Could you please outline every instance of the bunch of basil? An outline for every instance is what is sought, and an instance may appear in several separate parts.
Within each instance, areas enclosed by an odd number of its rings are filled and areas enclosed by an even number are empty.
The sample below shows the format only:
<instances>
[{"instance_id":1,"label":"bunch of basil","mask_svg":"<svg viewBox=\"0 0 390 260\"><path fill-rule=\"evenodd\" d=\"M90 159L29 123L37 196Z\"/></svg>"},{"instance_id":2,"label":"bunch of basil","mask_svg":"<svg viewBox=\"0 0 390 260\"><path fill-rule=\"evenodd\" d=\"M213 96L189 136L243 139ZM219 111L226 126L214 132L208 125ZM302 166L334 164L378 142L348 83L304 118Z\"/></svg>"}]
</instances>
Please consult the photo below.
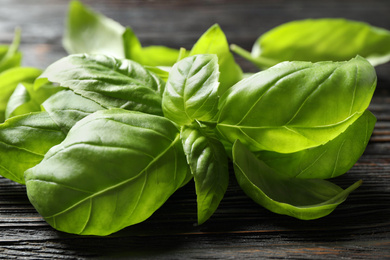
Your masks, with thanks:
<instances>
[{"instance_id":1,"label":"bunch of basil","mask_svg":"<svg viewBox=\"0 0 390 260\"><path fill-rule=\"evenodd\" d=\"M147 219L178 189L193 179L196 187L199 223L206 221L216 210L227 188L229 175L228 166L231 159L238 183L251 198L269 210L302 219L313 219L325 216L335 209L361 182L357 182L345 190L326 180L343 174L349 170L363 153L373 130L376 119L367 109L376 86L376 74L373 67L364 57L384 62L390 59L389 45L379 50L376 45L390 40L390 32L360 23L338 19L310 20L270 32L256 42L253 53L249 54L238 47L233 47L263 68L272 67L243 79L241 68L236 64L224 34L218 25L213 26L201 36L190 51L172 49L162 46L143 47L131 29L89 9L77 1L71 1L64 46L70 55L52 64L42 73L18 73L24 77L12 80L10 69L0 74L13 82L6 86L0 79L2 95L1 112L6 121L0 125L0 175L26 185L29 200L50 225L59 230L79 234L106 235ZM335 38L330 39L327 31L317 29L335 24L330 30L348 30L349 25L358 28L348 43L339 46L356 46L351 53L340 52L332 56L322 52L339 41ZM309 46L296 46L297 40L279 42L281 35L289 39L288 28L302 32L297 37L316 31L312 41L327 38L322 48L313 49ZM19 56L16 42L0 53L0 67L10 67ZM362 42L360 32L372 38ZM321 61L314 64L303 60Z\"/></svg>"}]
</instances>

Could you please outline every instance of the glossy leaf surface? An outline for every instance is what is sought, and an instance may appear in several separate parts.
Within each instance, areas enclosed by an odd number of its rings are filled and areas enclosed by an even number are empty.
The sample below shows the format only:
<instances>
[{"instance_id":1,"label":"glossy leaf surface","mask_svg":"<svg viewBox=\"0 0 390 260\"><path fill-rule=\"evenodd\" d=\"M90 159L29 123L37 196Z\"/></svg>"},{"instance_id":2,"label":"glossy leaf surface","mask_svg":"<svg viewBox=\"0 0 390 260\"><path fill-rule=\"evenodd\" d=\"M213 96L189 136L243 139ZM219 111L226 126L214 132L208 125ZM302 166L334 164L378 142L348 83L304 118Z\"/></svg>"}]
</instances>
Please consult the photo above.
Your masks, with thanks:
<instances>
[{"instance_id":1,"label":"glossy leaf surface","mask_svg":"<svg viewBox=\"0 0 390 260\"><path fill-rule=\"evenodd\" d=\"M162 104L164 115L178 124L183 125L191 124L195 119L207 121L212 119L217 114L218 98L218 80L219 76L217 55L194 55L186 58L180 61L173 66L169 76L163 96L163 100Z\"/></svg>"},{"instance_id":2,"label":"glossy leaf surface","mask_svg":"<svg viewBox=\"0 0 390 260\"><path fill-rule=\"evenodd\" d=\"M363 153L368 143L374 128L376 120L375 116L370 112L366 110L363 114L342 133L334 139L323 145L289 154L283 154L274 152L264 151L259 152L255 155L266 164L277 171L289 176L299 178L315 178L326 179L336 177L345 173L353 166Z\"/></svg>"},{"instance_id":3,"label":"glossy leaf surface","mask_svg":"<svg viewBox=\"0 0 390 260\"><path fill-rule=\"evenodd\" d=\"M390 59L390 31L370 25L366 23L343 19L327 18L322 19L312 19L293 21L279 26L262 35L256 42L253 47L250 60L262 68L269 67L283 61L291 61L295 60L316 62L319 61L343 61L348 60L358 55L366 58L373 66L388 62Z\"/></svg>"},{"instance_id":4,"label":"glossy leaf surface","mask_svg":"<svg viewBox=\"0 0 390 260\"><path fill-rule=\"evenodd\" d=\"M319 179L302 179L292 178L275 171L259 160L244 145L237 141L233 147L233 157L234 169L238 183L245 193L257 203L273 212L290 216L300 219L307 220L319 218L327 215L333 211L336 207L346 199L348 195L360 185L362 181L359 181L344 190L331 182Z\"/></svg>"},{"instance_id":5,"label":"glossy leaf surface","mask_svg":"<svg viewBox=\"0 0 390 260\"><path fill-rule=\"evenodd\" d=\"M118 109L111 109L96 112L80 121L74 126L61 144L52 148L45 156L44 160L37 166L26 171L26 185L29 198L34 206L50 225L59 230L71 233L101 235L107 235L128 226L145 220L163 204L175 190L179 188L187 178L188 168L180 139L179 131L172 122L162 117Z\"/></svg>"},{"instance_id":6,"label":"glossy leaf surface","mask_svg":"<svg viewBox=\"0 0 390 260\"><path fill-rule=\"evenodd\" d=\"M220 79L219 77L220 85L218 94L222 94L228 89L242 78L242 70L235 61L233 56L230 51L228 43L226 37L224 33L219 26L220 25L215 24L206 31L199 39L195 44L188 55L205 54L216 54L218 58L218 61L220 73Z\"/></svg>"},{"instance_id":7,"label":"glossy leaf surface","mask_svg":"<svg viewBox=\"0 0 390 260\"><path fill-rule=\"evenodd\" d=\"M197 198L198 216L198 224L204 223L215 212L227 189L229 176L227 157L222 144L212 135L207 133L196 127L186 126L181 129L181 137L188 164L194 177Z\"/></svg>"},{"instance_id":8,"label":"glossy leaf surface","mask_svg":"<svg viewBox=\"0 0 390 260\"><path fill-rule=\"evenodd\" d=\"M346 62L321 62L317 63L303 62L285 62L263 71L241 81L228 91L220 100L220 110L217 128L220 135L232 143L238 139L252 151L268 150L283 153L290 153L324 144L333 139L348 128L365 110L368 106L376 86L376 74L374 69L364 58L358 57Z\"/></svg>"},{"instance_id":9,"label":"glossy leaf surface","mask_svg":"<svg viewBox=\"0 0 390 260\"><path fill-rule=\"evenodd\" d=\"M24 171L34 166L40 162L45 154L51 147L60 143L65 138L65 134L61 131L55 123L46 112L40 112L27 115L17 116L9 119L0 125L0 175L19 183L24 183Z\"/></svg>"},{"instance_id":10,"label":"glossy leaf surface","mask_svg":"<svg viewBox=\"0 0 390 260\"><path fill-rule=\"evenodd\" d=\"M149 113L152 114L162 115L161 101L164 88L165 82L157 76L137 63L126 59L117 59L111 56L99 55L72 55L63 58L49 66L40 77L47 78L52 82L58 83L62 86L72 89L75 93L92 100L107 108L121 108Z\"/></svg>"}]
</instances>

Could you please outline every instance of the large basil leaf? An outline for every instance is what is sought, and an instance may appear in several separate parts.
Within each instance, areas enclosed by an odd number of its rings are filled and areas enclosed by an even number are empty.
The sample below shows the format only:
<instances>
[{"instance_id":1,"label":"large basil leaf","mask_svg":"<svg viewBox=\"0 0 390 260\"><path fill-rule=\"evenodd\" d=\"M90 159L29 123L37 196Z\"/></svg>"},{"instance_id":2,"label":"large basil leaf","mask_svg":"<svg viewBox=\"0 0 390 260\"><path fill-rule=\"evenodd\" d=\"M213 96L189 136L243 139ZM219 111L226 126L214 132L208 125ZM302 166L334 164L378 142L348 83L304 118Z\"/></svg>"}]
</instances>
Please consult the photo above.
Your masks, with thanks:
<instances>
[{"instance_id":1,"label":"large basil leaf","mask_svg":"<svg viewBox=\"0 0 390 260\"><path fill-rule=\"evenodd\" d=\"M359 118L346 129L346 131L324 145L288 154L284 154L267 151L262 151L255 154L258 158L269 166L277 171L292 177L301 178L319 178L324 179L336 177L345 173L351 168L364 152L374 128L376 120L375 116L370 112L366 110Z\"/></svg>"},{"instance_id":2,"label":"large basil leaf","mask_svg":"<svg viewBox=\"0 0 390 260\"><path fill-rule=\"evenodd\" d=\"M336 185L324 180L318 179L300 179L289 177L270 168L264 163L256 158L244 145L237 141L233 147L233 157L234 169L238 183L245 193L256 202L271 211L280 214L288 215L300 219L307 220L319 218L327 215L333 211L338 205L344 201L351 192L361 185L361 180L344 190Z\"/></svg>"},{"instance_id":3,"label":"large basil leaf","mask_svg":"<svg viewBox=\"0 0 390 260\"><path fill-rule=\"evenodd\" d=\"M7 105L6 109L5 114L6 119L17 115L21 115L26 114L32 112L36 112L41 111L41 104L49 97L62 89L47 82L41 80L39 84L29 83L19 83L9 99Z\"/></svg>"},{"instance_id":4,"label":"large basil leaf","mask_svg":"<svg viewBox=\"0 0 390 260\"><path fill-rule=\"evenodd\" d=\"M233 47L237 52L257 65L261 68L266 68L283 61L291 61L295 60L306 61L343 61L348 60L358 55L366 58L373 66L388 62L390 59L390 31L361 22L342 19L326 18L324 19L311 19L295 21L284 24L273 29L258 38L250 54L236 47Z\"/></svg>"},{"instance_id":5,"label":"large basil leaf","mask_svg":"<svg viewBox=\"0 0 390 260\"><path fill-rule=\"evenodd\" d=\"M206 133L197 127L189 126L184 126L181 131L181 137L188 164L194 177L197 198L198 218L198 224L202 224L215 212L227 189L229 174L227 157L222 144L214 136L209 133Z\"/></svg>"},{"instance_id":6,"label":"large basil leaf","mask_svg":"<svg viewBox=\"0 0 390 260\"><path fill-rule=\"evenodd\" d=\"M371 64L361 57L357 57L347 62L321 62L317 63L303 62L284 62L269 69L256 74L239 82L225 94L221 98L218 123L216 128L221 136L232 143L238 139L253 151L267 150L282 153L290 153L324 144L333 139L346 130L365 110L368 106L376 86L376 73Z\"/></svg>"},{"instance_id":7,"label":"large basil leaf","mask_svg":"<svg viewBox=\"0 0 390 260\"><path fill-rule=\"evenodd\" d=\"M41 77L47 78L52 82L58 83L62 86L72 89L75 93L92 100L107 108L113 107L139 111L158 115L162 115L161 101L164 88L165 82L157 76L134 61L123 59L117 59L110 56L100 55L91 55L82 54L67 56L52 64L45 70Z\"/></svg>"},{"instance_id":8,"label":"large basil leaf","mask_svg":"<svg viewBox=\"0 0 390 260\"><path fill-rule=\"evenodd\" d=\"M112 55L118 58L125 58L125 52L124 48L123 35L125 32L125 28L118 23L102 15L91 10L78 1L71 1L69 7L69 12L67 17L67 21L65 33L63 37L63 45L67 52L71 54L81 53L100 54Z\"/></svg>"},{"instance_id":9,"label":"large basil leaf","mask_svg":"<svg viewBox=\"0 0 390 260\"><path fill-rule=\"evenodd\" d=\"M0 45L0 72L4 71L11 68L20 66L22 57L22 53L18 50L20 42L21 35L21 31L18 27L15 31L15 33L13 41L10 45Z\"/></svg>"},{"instance_id":10,"label":"large basil leaf","mask_svg":"<svg viewBox=\"0 0 390 260\"><path fill-rule=\"evenodd\" d=\"M8 100L20 82L21 83L25 82L28 83L33 83L36 78L41 74L41 70L35 68L21 67L15 67L0 73L0 122L3 122L5 118L5 111L7 107Z\"/></svg>"},{"instance_id":11,"label":"large basil leaf","mask_svg":"<svg viewBox=\"0 0 390 260\"><path fill-rule=\"evenodd\" d=\"M180 61L173 66L169 76L163 96L163 100L162 104L164 115L180 125L184 125L191 124L196 119L206 121L210 120L217 114L218 98L218 89L219 81L218 60L216 55L197 55L188 57Z\"/></svg>"},{"instance_id":12,"label":"large basil leaf","mask_svg":"<svg viewBox=\"0 0 390 260\"><path fill-rule=\"evenodd\" d=\"M99 111L81 120L71 129L66 138L61 144L52 148L45 156L44 160L36 166L26 171L26 184L28 197L34 206L50 225L59 230L71 233L101 235L106 235L117 231L125 227L145 220L154 212L187 180L188 168L180 139L179 131L171 121L162 117L120 109L111 109Z\"/></svg>"},{"instance_id":13,"label":"large basil leaf","mask_svg":"<svg viewBox=\"0 0 390 260\"><path fill-rule=\"evenodd\" d=\"M215 24L206 31L199 39L195 44L189 54L189 55L204 54L216 54L218 57L218 61L220 73L220 79L219 77L220 85L218 94L222 94L233 85L237 82L242 79L242 70L235 61L233 56L230 51L228 42L224 33L221 29L218 24Z\"/></svg>"},{"instance_id":14,"label":"large basil leaf","mask_svg":"<svg viewBox=\"0 0 390 260\"><path fill-rule=\"evenodd\" d=\"M18 116L9 119L0 125L0 175L19 183L24 183L24 171L34 166L42 160L44 155L51 147L60 143L65 138L65 134L61 131L55 123L46 112L41 112Z\"/></svg>"},{"instance_id":15,"label":"large basil leaf","mask_svg":"<svg viewBox=\"0 0 390 260\"><path fill-rule=\"evenodd\" d=\"M76 94L70 90L64 90L52 96L48 99L42 104L43 108L47 111L52 119L65 134L79 121L85 117L99 110L104 110L105 108L101 106L97 103L93 101Z\"/></svg>"}]
</instances>

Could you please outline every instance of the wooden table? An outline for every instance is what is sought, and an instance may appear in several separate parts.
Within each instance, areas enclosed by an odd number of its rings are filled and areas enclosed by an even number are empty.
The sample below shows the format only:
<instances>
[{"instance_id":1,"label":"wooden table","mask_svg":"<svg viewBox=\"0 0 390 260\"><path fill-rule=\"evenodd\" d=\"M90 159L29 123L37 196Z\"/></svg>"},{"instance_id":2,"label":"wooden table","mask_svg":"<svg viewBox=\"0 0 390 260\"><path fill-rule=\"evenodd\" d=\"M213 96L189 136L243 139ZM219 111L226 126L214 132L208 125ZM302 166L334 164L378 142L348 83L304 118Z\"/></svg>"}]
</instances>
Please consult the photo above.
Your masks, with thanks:
<instances>
[{"instance_id":1,"label":"wooden table","mask_svg":"<svg viewBox=\"0 0 390 260\"><path fill-rule=\"evenodd\" d=\"M106 237L89 237L66 234L52 229L40 216L29 203L24 187L0 177L0 259L79 259L95 257L112 258L203 259L261 258L338 259L390 259L390 64L377 66L378 84L370 109L378 118L374 133L364 155L347 174L334 181L344 188L361 178L364 184L351 194L349 198L330 215L321 219L310 221L302 221L274 214L257 205L242 193L233 177L225 197L217 211L210 220L200 226L196 225L196 200L192 183L181 189L159 210L149 220ZM84 3L125 25L130 25L139 37L144 45L159 44L177 48L182 46L189 49L199 36L212 24L219 23L226 34L230 43L236 43L249 50L259 35L277 25L296 19L326 17L341 17L368 22L379 27L390 29L390 4L389 0L273 1L222 0L212 1L157 1L125 0L99 1L88 0ZM23 31L21 50L24 54L23 65L43 68L66 54L61 45L61 40L68 1L60 0L0 0L0 43L8 43L12 40L14 28L19 25ZM238 61L245 71L256 71L252 65L237 57Z\"/></svg>"}]
</instances>

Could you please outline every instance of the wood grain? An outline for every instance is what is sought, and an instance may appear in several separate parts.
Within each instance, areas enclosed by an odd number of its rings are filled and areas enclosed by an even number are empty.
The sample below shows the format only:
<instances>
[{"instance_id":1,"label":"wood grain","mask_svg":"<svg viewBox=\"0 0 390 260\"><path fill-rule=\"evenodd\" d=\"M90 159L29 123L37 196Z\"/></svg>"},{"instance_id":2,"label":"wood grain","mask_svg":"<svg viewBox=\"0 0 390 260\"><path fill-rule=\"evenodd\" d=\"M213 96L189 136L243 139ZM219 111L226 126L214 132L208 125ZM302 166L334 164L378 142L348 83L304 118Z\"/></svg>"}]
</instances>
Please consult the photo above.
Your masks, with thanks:
<instances>
[{"instance_id":1,"label":"wood grain","mask_svg":"<svg viewBox=\"0 0 390 260\"><path fill-rule=\"evenodd\" d=\"M326 218L310 221L303 221L271 213L251 201L240 189L232 176L226 195L217 211L210 220L200 226L196 225L196 199L192 182L170 197L167 203L145 222L128 228L106 237L83 237L55 231L46 223L29 203L24 186L0 177L0 259L83 259L100 257L104 258L171 259L229 259L234 258L257 259L261 258L276 259L292 258L301 259L390 259L390 64L377 66L378 84L370 109L378 119L373 135L364 155L347 174L335 179L337 184L345 188L359 179L363 179L363 185L350 195L348 199ZM259 35L277 25L295 19L322 17L342 17L369 22L374 25L390 29L390 4L388 0L348 1L231 1L227 0L209 1L126 1L122 0L108 1L85 0L86 4L123 24L131 26L145 45L157 44L190 48L199 36L212 24L219 23L232 43L236 43L249 50ZM11 42L15 26L20 26L23 31L21 48L24 54L24 65L43 68L66 54L61 45L61 40L68 1L54 0L0 0L0 43ZM252 65L237 57L238 61L245 71L256 71Z\"/></svg>"}]
</instances>

